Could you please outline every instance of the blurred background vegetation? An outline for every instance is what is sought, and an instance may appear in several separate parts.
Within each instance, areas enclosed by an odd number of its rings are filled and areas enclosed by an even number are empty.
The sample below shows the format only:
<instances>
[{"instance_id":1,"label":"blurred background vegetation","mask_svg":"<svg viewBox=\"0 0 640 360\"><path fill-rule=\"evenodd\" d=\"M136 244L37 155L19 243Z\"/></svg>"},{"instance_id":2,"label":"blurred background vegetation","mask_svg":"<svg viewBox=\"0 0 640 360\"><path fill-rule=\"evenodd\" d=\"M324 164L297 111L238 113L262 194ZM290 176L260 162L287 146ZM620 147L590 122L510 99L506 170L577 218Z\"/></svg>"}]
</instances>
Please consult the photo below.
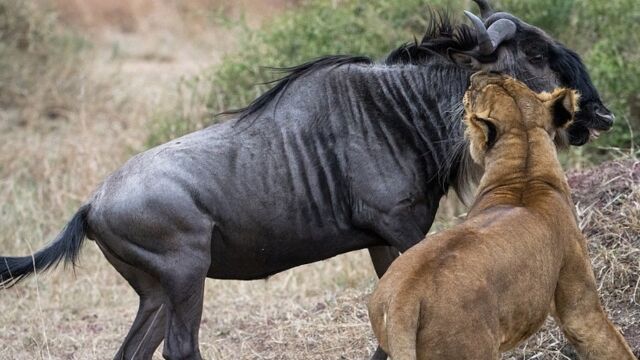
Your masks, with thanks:
<instances>
[{"instance_id":1,"label":"blurred background vegetation","mask_svg":"<svg viewBox=\"0 0 640 360\"><path fill-rule=\"evenodd\" d=\"M223 62L182 83L180 87L183 95L190 98L188 107L175 107L180 110L157 115L154 132L149 137L148 145L152 145L211 123L216 112L245 105L265 90L267 86L259 84L278 76L264 67L290 66L325 54L357 54L379 58L402 43L422 36L429 13L428 8L444 8L449 10L454 19L463 21L462 9L478 10L473 2L458 0L316 0L302 2L300 6L276 17L266 23L258 30L246 28L240 21L228 25L245 29L240 36L240 49L224 58ZM613 131L605 135L588 149L573 149L578 154L602 154L610 150L598 149L612 147L629 150L637 140L640 129L640 3L636 0L503 0L492 2L495 8L511 12L528 22L542 28L581 54L602 96L618 117Z\"/></svg>"},{"instance_id":2,"label":"blurred background vegetation","mask_svg":"<svg viewBox=\"0 0 640 360\"><path fill-rule=\"evenodd\" d=\"M177 93L175 105L158 111L153 116L145 145L151 146L215 122L214 114L245 105L269 87L261 84L277 77L268 67L291 66L326 54L354 54L380 58L399 45L423 34L431 9L447 9L455 20L463 21L462 9L478 10L471 0L291 0L294 5L267 20L258 27L248 25L247 17L229 17L229 1L201 0L191 7L189 22L196 15L224 28L236 38L237 47L219 62L194 76L183 77L175 86ZM640 3L636 0L493 0L494 8L506 10L545 30L582 55L597 87L618 118L614 130L586 149L574 149L575 156L604 154L610 150L604 148L632 149L640 137ZM36 114L44 114L50 118L63 117L75 104L73 95L83 90L84 69L91 44L82 32L60 24L57 13L51 5L62 1L43 2L0 0L0 104L5 110L7 122L26 122ZM126 14L114 14L129 31L136 26ZM186 6L182 4L177 9L187 14Z\"/></svg>"},{"instance_id":3,"label":"blurred background vegetation","mask_svg":"<svg viewBox=\"0 0 640 360\"><path fill-rule=\"evenodd\" d=\"M0 0L0 105L5 112L4 121L0 129L9 125L8 123L26 123L37 114L43 113L47 118L54 119L63 116L71 104L67 100L81 89L85 50L89 45L80 34L62 26L58 21L56 14L52 9L37 2Z\"/></svg>"}]
</instances>

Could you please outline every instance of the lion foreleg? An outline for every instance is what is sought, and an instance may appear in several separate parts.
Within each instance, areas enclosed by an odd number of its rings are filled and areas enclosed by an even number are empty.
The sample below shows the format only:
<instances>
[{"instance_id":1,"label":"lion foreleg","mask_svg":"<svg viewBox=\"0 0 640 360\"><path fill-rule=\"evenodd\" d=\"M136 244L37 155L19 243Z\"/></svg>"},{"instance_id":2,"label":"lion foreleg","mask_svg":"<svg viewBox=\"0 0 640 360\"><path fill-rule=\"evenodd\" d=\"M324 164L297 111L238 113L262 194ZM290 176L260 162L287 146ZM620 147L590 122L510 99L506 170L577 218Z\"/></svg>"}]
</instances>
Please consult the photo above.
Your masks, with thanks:
<instances>
[{"instance_id":1,"label":"lion foreleg","mask_svg":"<svg viewBox=\"0 0 640 360\"><path fill-rule=\"evenodd\" d=\"M561 272L555 294L555 305L554 314L565 335L575 348L582 359L589 360L626 360L636 359L626 341L608 318L602 307L598 296L595 278L583 245L575 256L568 256L567 261Z\"/></svg>"}]
</instances>

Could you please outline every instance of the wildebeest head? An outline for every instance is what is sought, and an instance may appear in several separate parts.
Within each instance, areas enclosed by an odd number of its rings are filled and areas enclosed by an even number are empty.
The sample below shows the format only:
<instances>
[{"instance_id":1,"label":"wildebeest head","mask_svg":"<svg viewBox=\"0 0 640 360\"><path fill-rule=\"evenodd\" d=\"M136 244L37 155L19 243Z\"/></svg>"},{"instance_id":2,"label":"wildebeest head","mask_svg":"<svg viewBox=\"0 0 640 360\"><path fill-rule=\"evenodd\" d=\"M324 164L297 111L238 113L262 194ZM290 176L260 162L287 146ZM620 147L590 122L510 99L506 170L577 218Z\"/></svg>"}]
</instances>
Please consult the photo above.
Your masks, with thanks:
<instances>
[{"instance_id":1,"label":"wildebeest head","mask_svg":"<svg viewBox=\"0 0 640 360\"><path fill-rule=\"evenodd\" d=\"M565 87L577 90L580 94L580 112L576 114L576 119L568 129L568 139L571 145L583 145L591 138L596 138L601 131L609 130L613 126L614 116L602 102L598 93L594 86L584 65L578 55L540 29L525 22L510 13L493 11L486 0L474 0L480 7L482 20L469 12L465 12L473 24L476 38L475 47L463 50L452 48L447 49L447 55L459 65L475 70L497 71L509 74L524 82L535 91L549 91L557 87Z\"/></svg>"}]
</instances>

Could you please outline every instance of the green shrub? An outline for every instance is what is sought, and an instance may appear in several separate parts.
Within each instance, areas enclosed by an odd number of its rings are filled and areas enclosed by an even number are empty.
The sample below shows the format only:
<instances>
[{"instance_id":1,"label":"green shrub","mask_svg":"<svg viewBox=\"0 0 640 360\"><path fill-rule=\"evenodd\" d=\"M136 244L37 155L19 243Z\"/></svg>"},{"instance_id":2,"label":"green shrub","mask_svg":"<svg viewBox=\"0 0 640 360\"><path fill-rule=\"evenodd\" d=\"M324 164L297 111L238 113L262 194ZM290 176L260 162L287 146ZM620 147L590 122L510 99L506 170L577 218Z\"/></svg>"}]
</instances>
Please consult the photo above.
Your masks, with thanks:
<instances>
[{"instance_id":1,"label":"green shrub","mask_svg":"<svg viewBox=\"0 0 640 360\"><path fill-rule=\"evenodd\" d=\"M291 66L325 54L344 54L367 55L377 59L399 45L423 34L429 13L428 8L448 7L453 17L462 18L462 9L471 1L421 0L394 1L390 0L348 0L338 1L320 0L307 2L298 8L280 15L266 24L258 31L245 31L241 39L241 50L225 58L220 65L206 71L198 77L197 86L193 81L190 86L204 92L200 97L207 111L202 112L205 118L195 115L188 117L164 114L157 123L150 146L212 122L211 114L245 105L264 91L268 86L258 84L273 79L275 75L262 66ZM640 125L630 111L640 89L640 48L640 3L636 0L537 0L505 0L493 1L494 7L512 12L525 20L546 30L583 55L595 83L604 98L618 117L614 132L606 135L597 144L622 147L628 147L632 140L626 123L631 123L636 133L640 133ZM171 122L180 121L180 126L162 124L167 121Z\"/></svg>"}]
</instances>

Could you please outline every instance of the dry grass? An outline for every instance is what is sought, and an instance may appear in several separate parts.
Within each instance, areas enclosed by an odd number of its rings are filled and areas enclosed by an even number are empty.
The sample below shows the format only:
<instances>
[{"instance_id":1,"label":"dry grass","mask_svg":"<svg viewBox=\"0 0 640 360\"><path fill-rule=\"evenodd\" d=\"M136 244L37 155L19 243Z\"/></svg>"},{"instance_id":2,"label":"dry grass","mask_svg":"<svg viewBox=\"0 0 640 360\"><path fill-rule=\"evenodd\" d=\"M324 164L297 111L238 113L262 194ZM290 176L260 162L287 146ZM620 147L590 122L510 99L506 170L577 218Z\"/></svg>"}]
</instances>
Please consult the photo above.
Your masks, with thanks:
<instances>
[{"instance_id":1,"label":"dry grass","mask_svg":"<svg viewBox=\"0 0 640 360\"><path fill-rule=\"evenodd\" d=\"M201 64L208 65L220 56L212 50L232 43L222 28L212 28L210 40L185 41L190 29L180 30L185 19L171 18L160 4L150 10L139 6L147 0L129 2L118 11L130 12L134 25L126 29L106 15L116 2L57 0L65 6L95 4L76 15L68 8L65 16L77 26L96 24L107 26L94 38L95 51L81 59L83 66L64 66L75 83L54 92L41 91L33 96L0 108L3 119L22 119L27 115L28 121L1 121L0 141L0 254L19 255L40 247L57 233L76 208L107 173L116 168L133 153L142 149L148 134L147 121L160 107L174 103L173 85L181 75L196 71ZM267 280L250 282L208 280L200 340L203 354L208 359L363 359L372 351L375 344L365 309L366 299L375 284L374 274L366 252L360 251L284 272ZM104 359L112 356L126 333L137 308L137 296L106 261L93 243L87 242L76 271L62 269L35 277L8 291L0 291L0 359ZM637 349L640 345L640 315L638 287L640 240L640 208L639 167L633 159L619 165L606 165L604 169L572 175L585 233L589 234L593 259L604 301L613 318ZM505 357L511 359L562 359L563 339L552 326L530 340L525 346ZM459 208L449 205L441 212L441 222L448 222ZM51 116L49 104L64 104L62 116ZM61 77L50 74L43 81L55 81ZM282 6L293 2L273 0ZM164 27L159 21L164 18L169 23Z\"/></svg>"}]
</instances>

